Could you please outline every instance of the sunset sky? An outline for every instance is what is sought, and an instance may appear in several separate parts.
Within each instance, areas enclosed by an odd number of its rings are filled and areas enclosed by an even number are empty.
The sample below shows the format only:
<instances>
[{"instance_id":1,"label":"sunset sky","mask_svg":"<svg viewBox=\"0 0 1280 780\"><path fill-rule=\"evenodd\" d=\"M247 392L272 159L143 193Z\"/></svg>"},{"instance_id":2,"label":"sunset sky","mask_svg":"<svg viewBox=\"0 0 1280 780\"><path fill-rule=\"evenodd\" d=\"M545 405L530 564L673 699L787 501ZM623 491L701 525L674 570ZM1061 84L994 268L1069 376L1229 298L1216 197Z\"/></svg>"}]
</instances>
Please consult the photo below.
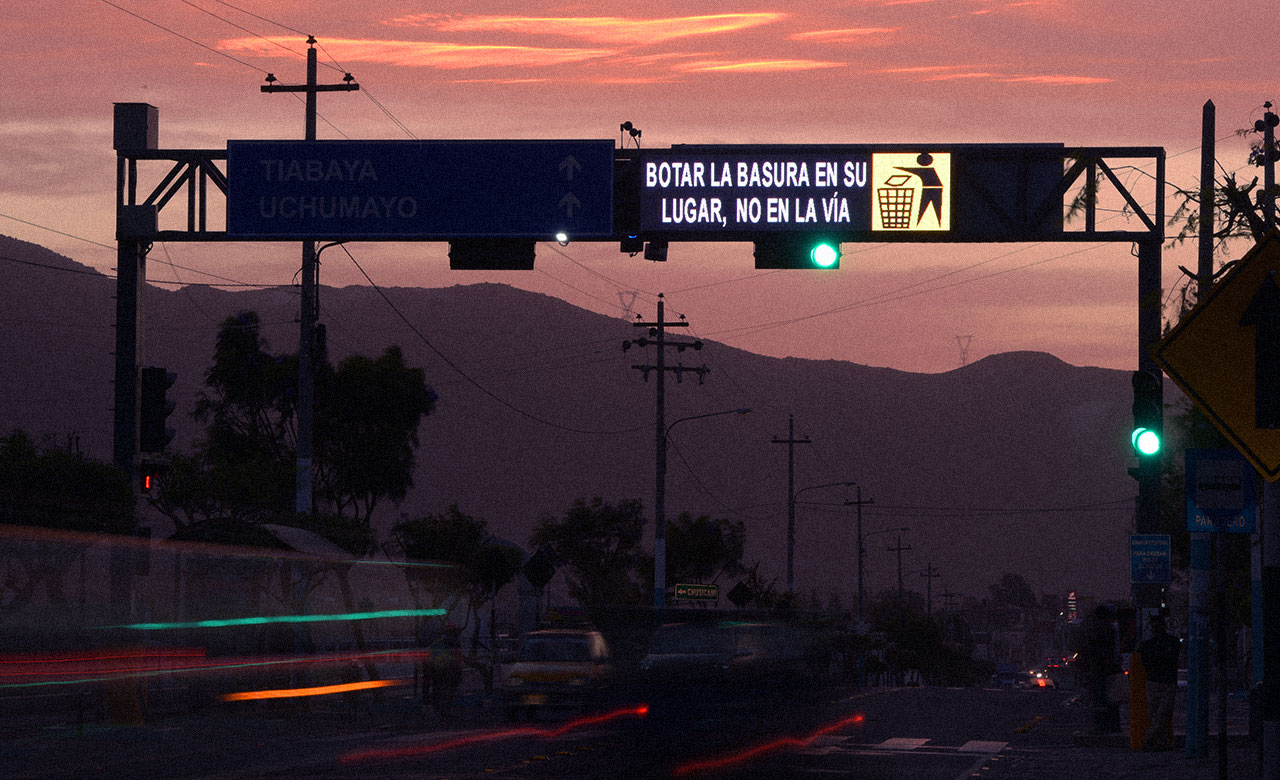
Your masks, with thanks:
<instances>
[{"instance_id":1,"label":"sunset sky","mask_svg":"<svg viewBox=\"0 0 1280 780\"><path fill-rule=\"evenodd\" d=\"M228 139L301 138L304 110L298 97L259 92L268 71L287 84L303 81L306 33L319 39L322 84L352 72L362 91L320 95L319 136L328 139L614 139L625 120L642 130L641 147L710 143L1064 143L1070 146L1164 146L1170 186L1195 187L1198 174L1201 105L1210 98L1217 104L1218 160L1226 171L1243 166L1249 140L1233 134L1261 116L1273 65L1262 59L1275 40L1267 26L1224 0L873 0L712 3L663 1L620 5L481 1L463 3L171 0L54 0L50 3L6 3L0 13L6 39L0 58L9 83L0 119L0 232L44 245L110 274L113 265L114 152L111 147L112 102L147 102L159 108L161 148L222 148ZM826 273L756 271L748 244L673 244L666 264L626 256L613 244L540 245L534 272L450 272L443 244L357 243L348 247L379 286L441 286L497 281L556 296L580 307L622 317L653 316L656 293L665 292L670 312L687 315L693 334L764 354L840 360L926 372L947 371L990 354L1015 350L1044 350L1074 364L1126 368L1136 365L1136 262L1127 244L845 244L841 270ZM158 281L288 284L299 266L296 243L158 245L150 255L149 277ZM322 284L366 284L345 254L323 256ZM1165 253L1165 288L1182 283L1178 266L1195 267L1194 243ZM1117 212L1106 224L1136 229L1137 222ZM1137 189L1151 169L1122 173ZM144 168L144 187L168 169Z\"/></svg>"}]
</instances>

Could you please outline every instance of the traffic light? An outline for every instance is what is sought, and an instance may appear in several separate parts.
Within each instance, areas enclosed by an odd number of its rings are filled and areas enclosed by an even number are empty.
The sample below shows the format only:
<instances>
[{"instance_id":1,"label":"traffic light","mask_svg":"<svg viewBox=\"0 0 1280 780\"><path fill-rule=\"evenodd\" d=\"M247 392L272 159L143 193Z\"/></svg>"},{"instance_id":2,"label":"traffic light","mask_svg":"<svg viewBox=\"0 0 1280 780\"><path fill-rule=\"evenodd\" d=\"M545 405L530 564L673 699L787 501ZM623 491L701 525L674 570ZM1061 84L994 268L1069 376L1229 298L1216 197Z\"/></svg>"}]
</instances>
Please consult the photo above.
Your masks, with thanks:
<instances>
[{"instance_id":1,"label":"traffic light","mask_svg":"<svg viewBox=\"0 0 1280 780\"><path fill-rule=\"evenodd\" d=\"M1163 405L1162 382L1158 371L1138 370L1133 372L1131 378L1133 389L1133 429L1131 435L1131 441L1136 454L1141 458L1153 457L1159 454L1162 444L1163 416Z\"/></svg>"},{"instance_id":2,"label":"traffic light","mask_svg":"<svg viewBox=\"0 0 1280 780\"><path fill-rule=\"evenodd\" d=\"M171 428L166 427L166 419L174 411L175 403L167 399L167 389L173 385L177 375L160 367L144 367L141 372L139 451L148 453L161 452L174 436L176 432Z\"/></svg>"},{"instance_id":3,"label":"traffic light","mask_svg":"<svg viewBox=\"0 0 1280 780\"><path fill-rule=\"evenodd\" d=\"M755 267L759 269L835 269L839 267L841 252L839 240L828 236L800 235L788 235L757 239L754 243Z\"/></svg>"},{"instance_id":4,"label":"traffic light","mask_svg":"<svg viewBox=\"0 0 1280 780\"><path fill-rule=\"evenodd\" d=\"M457 238L449 241L449 262L451 270L533 270L535 255L535 241L530 239L490 238Z\"/></svg>"}]
</instances>

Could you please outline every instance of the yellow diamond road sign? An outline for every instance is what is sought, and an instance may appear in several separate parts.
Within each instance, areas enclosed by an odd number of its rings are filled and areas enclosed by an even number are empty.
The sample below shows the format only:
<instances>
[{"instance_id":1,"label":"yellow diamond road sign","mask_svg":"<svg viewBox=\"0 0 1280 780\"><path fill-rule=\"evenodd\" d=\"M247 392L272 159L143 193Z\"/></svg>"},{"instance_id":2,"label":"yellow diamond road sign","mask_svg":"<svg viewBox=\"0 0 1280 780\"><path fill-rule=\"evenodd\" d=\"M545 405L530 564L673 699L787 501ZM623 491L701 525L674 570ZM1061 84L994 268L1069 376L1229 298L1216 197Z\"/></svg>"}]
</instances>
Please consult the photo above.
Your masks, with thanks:
<instances>
[{"instance_id":1,"label":"yellow diamond road sign","mask_svg":"<svg viewBox=\"0 0 1280 780\"><path fill-rule=\"evenodd\" d=\"M1157 346L1153 355L1158 365L1189 396L1257 470L1271 482L1280 478L1280 267L1280 233L1273 233L1253 248Z\"/></svg>"}]
</instances>

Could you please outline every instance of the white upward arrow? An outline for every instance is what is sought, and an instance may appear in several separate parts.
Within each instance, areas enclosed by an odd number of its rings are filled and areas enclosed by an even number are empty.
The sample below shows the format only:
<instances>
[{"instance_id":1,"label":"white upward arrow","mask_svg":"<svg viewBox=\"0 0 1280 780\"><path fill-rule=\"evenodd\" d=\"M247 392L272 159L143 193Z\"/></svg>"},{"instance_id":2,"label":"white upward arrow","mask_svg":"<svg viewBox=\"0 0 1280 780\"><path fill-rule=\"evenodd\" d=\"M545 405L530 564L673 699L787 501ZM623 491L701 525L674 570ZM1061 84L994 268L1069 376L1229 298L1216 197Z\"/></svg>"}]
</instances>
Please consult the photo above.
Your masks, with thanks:
<instances>
[{"instance_id":1,"label":"white upward arrow","mask_svg":"<svg viewBox=\"0 0 1280 780\"><path fill-rule=\"evenodd\" d=\"M574 177L574 173L581 170L581 164L571 155L563 159L558 166L559 171L564 173L567 181L572 181Z\"/></svg>"},{"instance_id":2,"label":"white upward arrow","mask_svg":"<svg viewBox=\"0 0 1280 780\"><path fill-rule=\"evenodd\" d=\"M558 206L565 209L569 218L572 218L574 209L582 206L581 202L575 197L573 193L568 193L559 201Z\"/></svg>"}]
</instances>

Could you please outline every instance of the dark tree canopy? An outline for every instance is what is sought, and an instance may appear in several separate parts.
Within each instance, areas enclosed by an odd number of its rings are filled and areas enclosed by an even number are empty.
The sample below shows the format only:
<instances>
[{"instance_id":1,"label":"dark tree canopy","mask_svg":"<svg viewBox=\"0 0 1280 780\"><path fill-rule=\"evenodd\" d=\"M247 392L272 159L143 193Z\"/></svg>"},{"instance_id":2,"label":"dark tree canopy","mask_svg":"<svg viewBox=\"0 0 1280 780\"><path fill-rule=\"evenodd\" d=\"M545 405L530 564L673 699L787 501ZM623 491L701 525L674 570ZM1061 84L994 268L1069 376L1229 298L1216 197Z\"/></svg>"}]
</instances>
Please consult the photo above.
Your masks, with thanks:
<instances>
[{"instance_id":1,"label":"dark tree canopy","mask_svg":"<svg viewBox=\"0 0 1280 780\"><path fill-rule=\"evenodd\" d=\"M87 532L114 533L129 533L136 527L130 478L114 467L89 458L72 450L56 447L39 447L22 431L16 430L0 440L0 523Z\"/></svg>"},{"instance_id":2,"label":"dark tree canopy","mask_svg":"<svg viewBox=\"0 0 1280 780\"><path fill-rule=\"evenodd\" d=\"M275 522L292 515L295 503L297 355L272 355L261 335L258 314L243 312L224 321L218 332L213 364L206 375L206 388L196 405L194 417L205 425L205 435L193 454L175 456L153 503L180 526L217 518L249 522ZM411 486L420 423L433 409L436 398L421 369L406 366L400 348L392 346L377 358L349 356L336 369L324 362L317 369L313 448L318 516L337 515L352 518L368 527L372 512L381 501L401 502ZM341 532L348 544L361 544L353 535ZM323 521L330 532L335 523Z\"/></svg>"},{"instance_id":3,"label":"dark tree canopy","mask_svg":"<svg viewBox=\"0 0 1280 780\"><path fill-rule=\"evenodd\" d=\"M746 573L741 561L744 546L745 528L743 523L701 515L695 518L689 512L683 512L666 526L666 564L669 581L676 582L684 581L705 582L713 579L723 572L726 576L735 576Z\"/></svg>"},{"instance_id":4,"label":"dark tree canopy","mask_svg":"<svg viewBox=\"0 0 1280 780\"><path fill-rule=\"evenodd\" d=\"M465 514L455 505L451 505L445 513L428 515L420 518L402 520L393 527L392 534L408 562L452 563L458 570L435 570L429 567L408 569L408 576L426 584L451 584L468 594L473 602L483 601L514 578L521 567L521 553L517 548L493 540L487 530L487 521Z\"/></svg>"},{"instance_id":5,"label":"dark tree canopy","mask_svg":"<svg viewBox=\"0 0 1280 780\"><path fill-rule=\"evenodd\" d=\"M544 517L537 523L531 540L534 546L546 546L552 549L566 574L570 596L586 607L613 605L640 605L645 603L647 577L651 578L652 558L640 548L645 524L639 499L624 500L612 505L597 497L590 502L578 498L562 517Z\"/></svg>"}]
</instances>

